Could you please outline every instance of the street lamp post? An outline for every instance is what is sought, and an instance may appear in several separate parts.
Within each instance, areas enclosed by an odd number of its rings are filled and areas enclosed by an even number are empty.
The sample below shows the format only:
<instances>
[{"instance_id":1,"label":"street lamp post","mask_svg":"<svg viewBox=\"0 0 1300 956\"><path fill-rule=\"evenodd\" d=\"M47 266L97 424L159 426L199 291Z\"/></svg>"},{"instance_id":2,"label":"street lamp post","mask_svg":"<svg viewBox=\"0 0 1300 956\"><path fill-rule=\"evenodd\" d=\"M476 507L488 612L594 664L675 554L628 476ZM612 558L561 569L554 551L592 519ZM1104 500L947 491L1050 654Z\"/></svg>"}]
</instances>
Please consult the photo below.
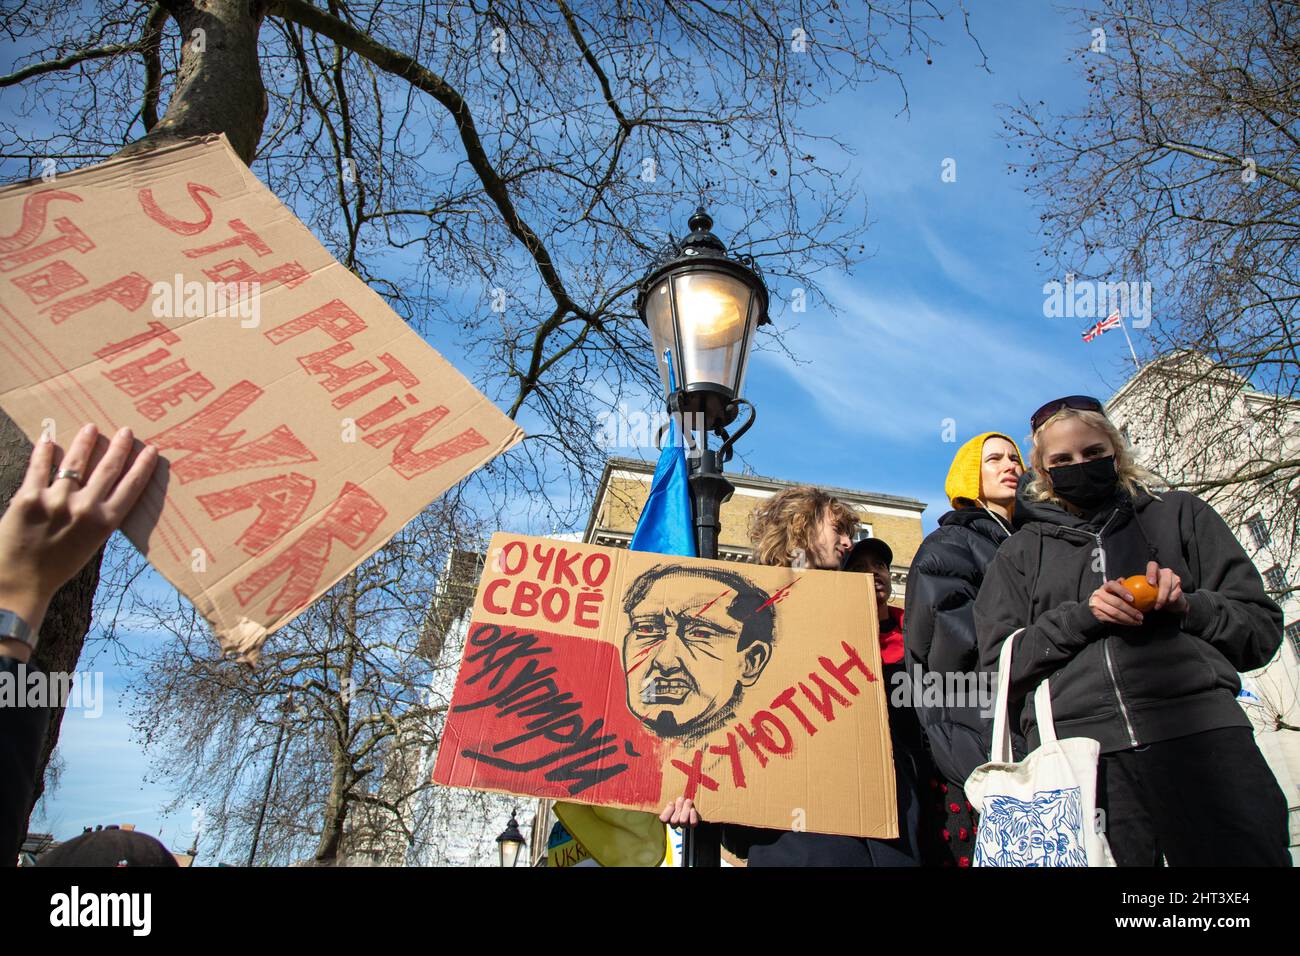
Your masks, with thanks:
<instances>
[{"instance_id":1,"label":"street lamp post","mask_svg":"<svg viewBox=\"0 0 1300 956\"><path fill-rule=\"evenodd\" d=\"M516 818L516 810L512 809L512 813L506 828L496 839L499 855L499 866L506 868L513 868L516 864L520 851L526 843L519 828Z\"/></svg>"},{"instance_id":2,"label":"street lamp post","mask_svg":"<svg viewBox=\"0 0 1300 956\"><path fill-rule=\"evenodd\" d=\"M713 220L701 205L688 221L689 235L671 245L642 282L637 301L638 315L649 329L670 414L681 422L683 439L691 441L690 432L695 432L690 460L689 484L692 496L698 556L717 559L720 509L735 490L722 471L735 443L753 424L756 413L751 403L740 397L755 334L759 326L769 323L767 291L753 258L728 255L724 244L712 232ZM720 866L720 830L716 824L684 829L683 854L687 866ZM743 405L750 412L741 427L728 434ZM714 449L709 447L710 433L721 443Z\"/></svg>"}]
</instances>

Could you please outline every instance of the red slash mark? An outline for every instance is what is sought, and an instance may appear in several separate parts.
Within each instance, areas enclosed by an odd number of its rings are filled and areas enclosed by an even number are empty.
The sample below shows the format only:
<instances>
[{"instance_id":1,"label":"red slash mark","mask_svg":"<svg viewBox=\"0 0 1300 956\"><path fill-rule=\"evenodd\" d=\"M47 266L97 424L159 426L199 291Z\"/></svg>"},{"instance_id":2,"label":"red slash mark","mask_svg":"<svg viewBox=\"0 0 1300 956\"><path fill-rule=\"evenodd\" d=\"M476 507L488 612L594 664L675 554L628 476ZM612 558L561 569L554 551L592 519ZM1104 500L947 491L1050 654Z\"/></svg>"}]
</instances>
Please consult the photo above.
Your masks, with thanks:
<instances>
[{"instance_id":1,"label":"red slash mark","mask_svg":"<svg viewBox=\"0 0 1300 956\"><path fill-rule=\"evenodd\" d=\"M626 671L624 675L630 675L630 673L643 663L648 654L654 649L654 645L642 651L633 661Z\"/></svg>"},{"instance_id":2,"label":"red slash mark","mask_svg":"<svg viewBox=\"0 0 1300 956\"><path fill-rule=\"evenodd\" d=\"M732 590L728 588L723 590L723 592L699 609L701 614L706 612L719 600Z\"/></svg>"},{"instance_id":3,"label":"red slash mark","mask_svg":"<svg viewBox=\"0 0 1300 956\"><path fill-rule=\"evenodd\" d=\"M784 586L779 589L765 602L752 613L757 613L770 605L774 605L787 597L790 591L803 577L799 577L789 584Z\"/></svg>"},{"instance_id":4,"label":"red slash mark","mask_svg":"<svg viewBox=\"0 0 1300 956\"><path fill-rule=\"evenodd\" d=\"M671 764L688 776L683 796L688 799L694 799L701 783L709 791L717 791L718 783L702 771L702 762L705 751L697 749L690 765L676 759L672 759Z\"/></svg>"}]
</instances>

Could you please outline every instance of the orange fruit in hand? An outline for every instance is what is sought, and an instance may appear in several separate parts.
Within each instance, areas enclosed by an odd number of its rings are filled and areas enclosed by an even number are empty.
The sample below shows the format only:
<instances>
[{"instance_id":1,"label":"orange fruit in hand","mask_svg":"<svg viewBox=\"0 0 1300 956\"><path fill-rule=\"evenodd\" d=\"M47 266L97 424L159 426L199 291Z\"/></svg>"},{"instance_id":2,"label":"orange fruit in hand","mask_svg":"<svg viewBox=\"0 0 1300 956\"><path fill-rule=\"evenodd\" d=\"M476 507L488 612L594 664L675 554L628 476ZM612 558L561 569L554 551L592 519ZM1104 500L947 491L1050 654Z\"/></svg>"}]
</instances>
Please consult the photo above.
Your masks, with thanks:
<instances>
[{"instance_id":1,"label":"orange fruit in hand","mask_svg":"<svg viewBox=\"0 0 1300 956\"><path fill-rule=\"evenodd\" d=\"M1146 575L1131 575L1120 582L1134 597L1133 606L1142 613L1148 613L1154 608L1158 595L1158 589L1148 581Z\"/></svg>"}]
</instances>

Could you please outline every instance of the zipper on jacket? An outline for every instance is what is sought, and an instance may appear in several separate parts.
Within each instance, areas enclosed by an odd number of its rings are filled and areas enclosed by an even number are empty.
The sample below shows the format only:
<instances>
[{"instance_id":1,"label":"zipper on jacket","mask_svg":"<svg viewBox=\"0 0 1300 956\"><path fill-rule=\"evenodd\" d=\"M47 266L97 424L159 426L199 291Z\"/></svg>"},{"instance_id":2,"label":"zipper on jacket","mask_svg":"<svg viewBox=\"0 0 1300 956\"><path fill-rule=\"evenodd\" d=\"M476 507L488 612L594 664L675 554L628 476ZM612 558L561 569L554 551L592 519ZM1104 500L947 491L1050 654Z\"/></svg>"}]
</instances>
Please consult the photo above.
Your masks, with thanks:
<instances>
[{"instance_id":1,"label":"zipper on jacket","mask_svg":"<svg viewBox=\"0 0 1300 956\"><path fill-rule=\"evenodd\" d=\"M1103 654L1117 701L1127 729L1131 746L1137 748L1139 744L1124 700L1118 684L1110 651L1109 636L1102 640L1103 648ZM1107 520L1099 531L1094 536L1097 542L1101 570L1102 584L1107 581L1106 564L1102 535L1118 512L1117 509Z\"/></svg>"}]
</instances>

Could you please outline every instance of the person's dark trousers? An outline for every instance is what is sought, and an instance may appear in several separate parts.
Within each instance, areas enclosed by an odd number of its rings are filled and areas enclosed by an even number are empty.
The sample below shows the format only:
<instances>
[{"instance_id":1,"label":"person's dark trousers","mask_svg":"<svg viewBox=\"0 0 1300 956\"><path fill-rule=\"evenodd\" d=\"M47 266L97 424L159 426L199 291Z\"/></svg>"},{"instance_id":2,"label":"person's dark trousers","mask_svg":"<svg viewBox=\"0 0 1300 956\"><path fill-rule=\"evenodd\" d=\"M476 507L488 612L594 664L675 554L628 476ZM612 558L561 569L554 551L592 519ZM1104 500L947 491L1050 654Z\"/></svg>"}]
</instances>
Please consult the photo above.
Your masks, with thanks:
<instances>
[{"instance_id":1,"label":"person's dark trousers","mask_svg":"<svg viewBox=\"0 0 1300 956\"><path fill-rule=\"evenodd\" d=\"M1159 866L1163 857L1169 866L1289 866L1287 801L1247 727L1230 727L1199 733L1100 756L1098 771L1098 805L1105 813L1105 834L1118 866Z\"/></svg>"},{"instance_id":2,"label":"person's dark trousers","mask_svg":"<svg viewBox=\"0 0 1300 956\"><path fill-rule=\"evenodd\" d=\"M900 837L892 840L863 838L806 832L760 830L753 828L730 828L734 834L743 829L753 842L748 849L747 864L751 867L915 867L919 865L918 832L920 805L917 795L914 755L908 749L895 749L894 763Z\"/></svg>"},{"instance_id":3,"label":"person's dark trousers","mask_svg":"<svg viewBox=\"0 0 1300 956\"><path fill-rule=\"evenodd\" d=\"M26 825L37 783L37 766L52 712L49 708L11 705L0 705L0 867L14 867L26 830ZM34 664L21 664L13 657L0 654L0 679L11 684L20 698L25 694L27 678L41 670Z\"/></svg>"}]
</instances>

